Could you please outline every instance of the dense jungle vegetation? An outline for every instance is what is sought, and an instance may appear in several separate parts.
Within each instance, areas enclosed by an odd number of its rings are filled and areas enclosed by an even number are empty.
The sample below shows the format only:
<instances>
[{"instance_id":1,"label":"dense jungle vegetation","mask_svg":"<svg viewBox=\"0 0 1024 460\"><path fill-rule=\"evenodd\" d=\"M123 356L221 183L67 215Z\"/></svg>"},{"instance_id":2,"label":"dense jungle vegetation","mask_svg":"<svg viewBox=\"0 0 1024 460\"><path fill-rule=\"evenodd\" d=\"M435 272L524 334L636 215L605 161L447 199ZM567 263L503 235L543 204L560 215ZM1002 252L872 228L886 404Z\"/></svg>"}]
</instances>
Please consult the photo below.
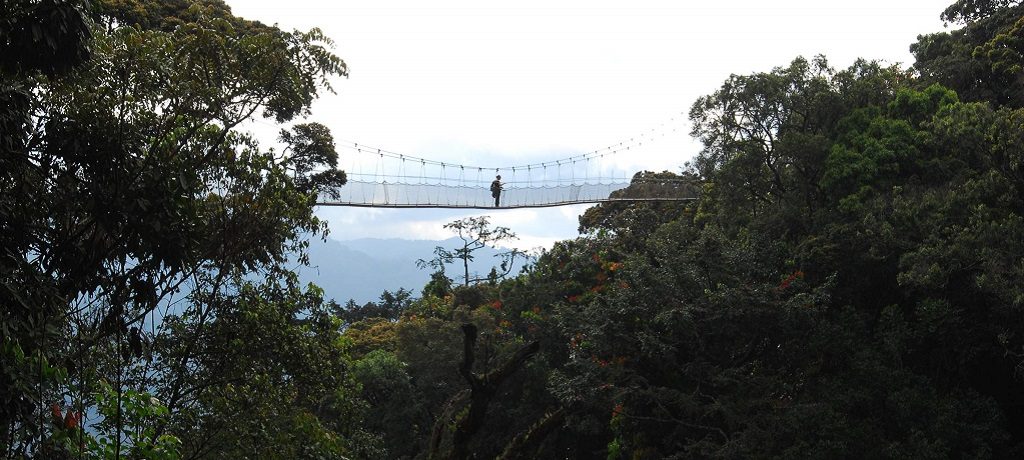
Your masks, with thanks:
<instances>
[{"instance_id":1,"label":"dense jungle vegetation","mask_svg":"<svg viewBox=\"0 0 1024 460\"><path fill-rule=\"evenodd\" d=\"M333 171L338 159L329 130L305 120L281 132L282 151L270 150L236 127L246 119L304 120L314 99L348 69L320 31L288 31L235 17L222 0L0 0L0 451L5 458L609 458L1024 458L1024 5L1014 0L959 0L942 13L952 31L920 36L910 47L916 61L910 69L866 60L835 70L824 57L801 58L766 72L732 76L692 106L689 115L703 150L681 173L643 173L645 188L653 177L685 178L702 192L697 203L599 204L580 217L580 238L559 243L518 276L452 282L442 264L422 293L383 293L380 303L339 307L314 286L300 286L286 260L327 227L312 214L316 197L345 185L345 173Z\"/></svg>"}]
</instances>

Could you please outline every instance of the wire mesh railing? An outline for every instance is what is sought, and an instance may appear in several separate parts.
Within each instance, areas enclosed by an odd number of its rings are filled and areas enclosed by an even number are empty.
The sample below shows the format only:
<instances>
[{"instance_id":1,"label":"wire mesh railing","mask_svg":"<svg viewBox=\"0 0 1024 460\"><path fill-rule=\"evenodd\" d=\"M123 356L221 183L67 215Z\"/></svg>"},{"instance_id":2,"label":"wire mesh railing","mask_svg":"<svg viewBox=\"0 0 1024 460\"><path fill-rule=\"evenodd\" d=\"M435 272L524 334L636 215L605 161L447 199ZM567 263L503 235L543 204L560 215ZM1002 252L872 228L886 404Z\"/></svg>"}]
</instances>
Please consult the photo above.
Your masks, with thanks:
<instances>
[{"instance_id":1,"label":"wire mesh railing","mask_svg":"<svg viewBox=\"0 0 1024 460\"><path fill-rule=\"evenodd\" d=\"M697 198L694 193L681 193L678 187L649 188L641 195L632 194L628 195L613 193L629 187L630 183L590 183L527 187L511 187L503 189L496 200L488 188L477 186L351 181L337 191L337 196L317 202L322 206L389 207L398 208L518 208L559 206L575 204L627 201L689 201Z\"/></svg>"}]
</instances>

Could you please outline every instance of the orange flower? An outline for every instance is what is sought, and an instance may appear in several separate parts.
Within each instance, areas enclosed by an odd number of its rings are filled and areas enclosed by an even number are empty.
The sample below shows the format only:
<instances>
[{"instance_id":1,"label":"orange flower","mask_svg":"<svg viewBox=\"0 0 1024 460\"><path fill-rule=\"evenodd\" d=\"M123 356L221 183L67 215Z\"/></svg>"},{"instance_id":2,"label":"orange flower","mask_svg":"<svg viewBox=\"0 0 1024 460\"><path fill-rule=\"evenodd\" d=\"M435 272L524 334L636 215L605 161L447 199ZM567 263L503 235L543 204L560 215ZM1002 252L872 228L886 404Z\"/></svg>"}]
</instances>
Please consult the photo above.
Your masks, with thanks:
<instances>
[{"instance_id":1,"label":"orange flower","mask_svg":"<svg viewBox=\"0 0 1024 460\"><path fill-rule=\"evenodd\" d=\"M79 427L80 414L78 412L68 411L64 420L64 424L65 428L72 429Z\"/></svg>"},{"instance_id":2,"label":"orange flower","mask_svg":"<svg viewBox=\"0 0 1024 460\"><path fill-rule=\"evenodd\" d=\"M500 300L496 300L491 303L491 307L496 310L500 310L502 307L502 303Z\"/></svg>"},{"instance_id":3,"label":"orange flower","mask_svg":"<svg viewBox=\"0 0 1024 460\"><path fill-rule=\"evenodd\" d=\"M56 402L51 405L51 414L55 422L59 424L63 421L63 416L60 407Z\"/></svg>"}]
</instances>

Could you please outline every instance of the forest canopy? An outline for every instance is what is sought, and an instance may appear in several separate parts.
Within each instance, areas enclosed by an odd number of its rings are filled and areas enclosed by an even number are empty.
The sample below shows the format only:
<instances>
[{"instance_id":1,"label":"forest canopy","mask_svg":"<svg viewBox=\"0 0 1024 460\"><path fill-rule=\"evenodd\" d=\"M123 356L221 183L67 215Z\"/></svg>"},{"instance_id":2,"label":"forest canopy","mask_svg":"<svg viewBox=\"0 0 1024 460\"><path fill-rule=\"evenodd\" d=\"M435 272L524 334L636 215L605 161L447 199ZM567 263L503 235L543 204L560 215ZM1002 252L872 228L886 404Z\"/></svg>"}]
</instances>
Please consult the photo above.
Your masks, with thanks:
<instances>
[{"instance_id":1,"label":"forest canopy","mask_svg":"<svg viewBox=\"0 0 1024 460\"><path fill-rule=\"evenodd\" d=\"M558 243L518 275L448 279L443 261L460 259L460 249L438 248L439 266L422 293L384 293L378 303L339 306L314 286L301 286L287 261L327 227L312 213L317 197L345 184L329 129L308 119L312 101L348 70L320 31L288 31L235 17L222 1L22 0L0 3L0 327L0 448L11 458L612 458L1021 458L1024 450L1024 6L1018 1L960 0L938 15L959 29L918 37L910 69L863 59L838 69L824 56L798 57L771 70L732 77L693 103L688 116L702 151L680 172L643 172L620 196L639 194L655 180L701 194L696 203L601 203L580 216L580 237ZM261 145L238 126L253 117L294 125L280 133L281 151ZM467 232L495 232L482 217Z\"/></svg>"}]
</instances>

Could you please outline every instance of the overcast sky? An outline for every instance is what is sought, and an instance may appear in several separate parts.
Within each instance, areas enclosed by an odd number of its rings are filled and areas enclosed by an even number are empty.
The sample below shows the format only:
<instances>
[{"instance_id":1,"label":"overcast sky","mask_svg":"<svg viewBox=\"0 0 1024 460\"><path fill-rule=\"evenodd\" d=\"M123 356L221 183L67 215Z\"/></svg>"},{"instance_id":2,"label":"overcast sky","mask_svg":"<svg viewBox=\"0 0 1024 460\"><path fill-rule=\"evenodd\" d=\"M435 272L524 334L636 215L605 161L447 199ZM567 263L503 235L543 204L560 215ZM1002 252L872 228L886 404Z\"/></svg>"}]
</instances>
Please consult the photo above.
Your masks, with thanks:
<instances>
[{"instance_id":1,"label":"overcast sky","mask_svg":"<svg viewBox=\"0 0 1024 460\"><path fill-rule=\"evenodd\" d=\"M648 1L477 1L228 0L235 14L288 29L318 27L335 41L335 52L349 64L350 78L335 81L336 95L327 95L315 104L311 119L329 126L339 143L349 141L446 162L500 166L556 159L599 149L644 134L656 139L614 160L617 168L630 174L638 170L679 170L700 148L690 138L686 114L696 98L712 92L731 74L747 74L786 65L796 56L826 55L835 68L847 67L858 57L909 65L912 61L908 48L918 35L944 29L938 14L953 0L862 0L858 2L721 0L714 2ZM452 236L441 227L445 222L480 213L445 210L324 208L318 213L330 222L331 237L342 240L361 238L443 239ZM581 206L535 210L496 210L487 213L496 224L507 226L520 235L519 247L549 246L553 241L574 237Z\"/></svg>"}]
</instances>

